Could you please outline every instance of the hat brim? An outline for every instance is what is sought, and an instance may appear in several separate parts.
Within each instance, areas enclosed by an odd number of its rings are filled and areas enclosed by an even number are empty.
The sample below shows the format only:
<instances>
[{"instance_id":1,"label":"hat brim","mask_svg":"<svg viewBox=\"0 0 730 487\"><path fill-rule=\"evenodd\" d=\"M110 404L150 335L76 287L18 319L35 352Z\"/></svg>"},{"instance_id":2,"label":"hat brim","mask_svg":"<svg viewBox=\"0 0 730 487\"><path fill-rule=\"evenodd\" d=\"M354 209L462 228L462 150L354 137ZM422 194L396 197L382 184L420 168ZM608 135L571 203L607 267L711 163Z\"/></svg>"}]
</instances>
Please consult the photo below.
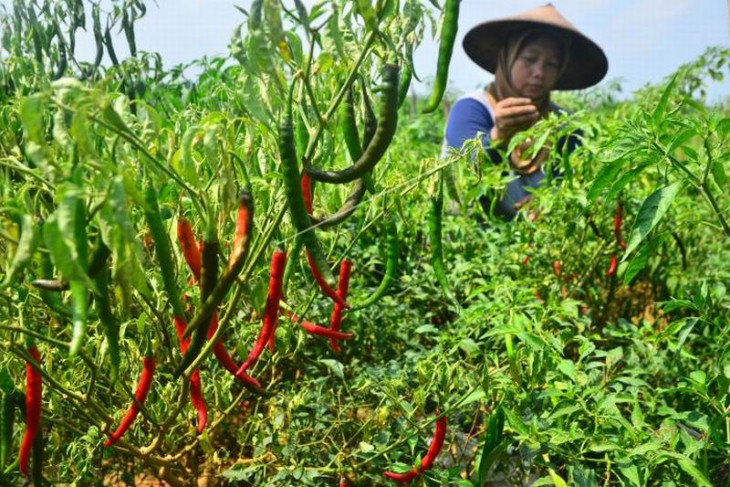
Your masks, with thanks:
<instances>
[{"instance_id":1,"label":"hat brim","mask_svg":"<svg viewBox=\"0 0 730 487\"><path fill-rule=\"evenodd\" d=\"M504 44L511 34L533 28L555 32L559 37L568 36L572 38L567 65L563 74L552 89L559 90L583 89L595 85L604 78L608 70L608 60L602 49L594 42L576 30L564 28L550 24L525 20L497 20L483 23L476 26L467 33L463 41L463 47L467 55L477 64L489 72L494 74L496 70L498 55Z\"/></svg>"}]
</instances>

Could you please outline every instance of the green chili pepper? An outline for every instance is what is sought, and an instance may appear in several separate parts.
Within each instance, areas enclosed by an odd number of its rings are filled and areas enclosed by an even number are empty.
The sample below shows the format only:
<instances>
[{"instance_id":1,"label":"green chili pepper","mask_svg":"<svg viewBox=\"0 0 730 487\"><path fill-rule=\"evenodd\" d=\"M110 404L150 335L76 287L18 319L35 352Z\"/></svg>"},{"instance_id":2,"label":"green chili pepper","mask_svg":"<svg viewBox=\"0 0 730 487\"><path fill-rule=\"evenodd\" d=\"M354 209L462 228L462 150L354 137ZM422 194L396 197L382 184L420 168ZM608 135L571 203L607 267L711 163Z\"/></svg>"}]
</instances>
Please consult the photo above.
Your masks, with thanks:
<instances>
[{"instance_id":1,"label":"green chili pepper","mask_svg":"<svg viewBox=\"0 0 730 487\"><path fill-rule=\"evenodd\" d=\"M397 110L398 104L398 89L399 69L397 65L391 64L386 64L384 70L379 123L375 134L371 142L364 151L361 157L350 166L338 171L329 171L319 170L309 166L304 168L312 179L317 181L340 184L350 182L361 177L372 170L381 159L387 150L393 138L397 124L398 116Z\"/></svg>"},{"instance_id":2,"label":"green chili pepper","mask_svg":"<svg viewBox=\"0 0 730 487\"><path fill-rule=\"evenodd\" d=\"M301 238L295 238L291 249L289 253L289 258L286 264L282 282L282 295L287 297L287 285L290 279L294 272L295 267L298 263L298 260L302 250L303 243Z\"/></svg>"},{"instance_id":3,"label":"green chili pepper","mask_svg":"<svg viewBox=\"0 0 730 487\"><path fill-rule=\"evenodd\" d=\"M13 389L2 391L0 398L0 472L4 469L6 465L12 445L12 438L14 419L14 406Z\"/></svg>"},{"instance_id":4,"label":"green chili pepper","mask_svg":"<svg viewBox=\"0 0 730 487\"><path fill-rule=\"evenodd\" d=\"M11 285L14 281L31 261L40 240L40 234L36 225L34 225L33 218L29 215L22 215L20 225L20 239L10 267L0 288L1 289Z\"/></svg>"},{"instance_id":5,"label":"green chili pepper","mask_svg":"<svg viewBox=\"0 0 730 487\"><path fill-rule=\"evenodd\" d=\"M308 145L309 141L309 133L307 128L303 117L301 113L298 113L295 128L295 138L297 153L304 154Z\"/></svg>"},{"instance_id":6,"label":"green chili pepper","mask_svg":"<svg viewBox=\"0 0 730 487\"><path fill-rule=\"evenodd\" d=\"M331 286L334 281L334 277L311 224L310 218L307 212L300 183L301 179L297 162L298 160L294 140L292 121L292 90L290 89L288 106L279 128L279 147L281 163L281 170L284 182L286 196L292 221L303 243L310 255L318 271L327 284Z\"/></svg>"},{"instance_id":7,"label":"green chili pepper","mask_svg":"<svg viewBox=\"0 0 730 487\"><path fill-rule=\"evenodd\" d=\"M163 281L163 285L168 295L173 311L174 316L185 318L184 308L180 298L175 275L175 265L173 260L171 247L168 235L165 229L160 212L156 191L152 184L148 183L144 192L144 199L146 206L144 211L144 215L151 232L160 266L159 266Z\"/></svg>"},{"instance_id":8,"label":"green chili pepper","mask_svg":"<svg viewBox=\"0 0 730 487\"><path fill-rule=\"evenodd\" d=\"M113 385L116 381L121 363L121 359L119 345L119 334L118 323L112 311L109 296L109 287L108 270L106 264L106 260L104 260L95 277L95 281L98 292L95 296L95 303L98 315L102 325L105 334L111 367L109 379ZM91 260L95 262L99 260L98 255L110 256L110 251L106 245L99 238L99 244Z\"/></svg>"},{"instance_id":9,"label":"green chili pepper","mask_svg":"<svg viewBox=\"0 0 730 487\"><path fill-rule=\"evenodd\" d=\"M442 234L443 187L443 179L439 177L439 182L436 195L432 198L427 218L431 251L431 263L438 282L444 293L447 297L453 301L454 297L450 289L445 269L443 257Z\"/></svg>"},{"instance_id":10,"label":"green chili pepper","mask_svg":"<svg viewBox=\"0 0 730 487\"><path fill-rule=\"evenodd\" d=\"M201 292L201 305L211 295L218 281L218 256L220 252L220 245L217 236L213 227L211 225L206 233L201 251L202 257L202 265L200 282ZM207 341L208 330L212 319L213 310L203 318L202 324L192 334L189 345L180 363L174 372L175 377L181 375L197 357L205 345Z\"/></svg>"},{"instance_id":11,"label":"green chili pepper","mask_svg":"<svg viewBox=\"0 0 730 487\"><path fill-rule=\"evenodd\" d=\"M70 279L70 289L72 301L72 315L73 329L69 352L69 356L73 357L79 352L85 343L88 320L88 285L86 280ZM77 254L77 261L84 273L88 272L88 253L86 231L86 210L83 200L73 193L69 193L64 198L69 210L73 212L73 236L74 244Z\"/></svg>"},{"instance_id":12,"label":"green chili pepper","mask_svg":"<svg viewBox=\"0 0 730 487\"><path fill-rule=\"evenodd\" d=\"M458 29L458 23L460 0L446 0L444 7L444 13L441 31L441 35L437 65L437 71L432 93L426 107L422 113L429 113L435 110L440 104L447 85L449 66L457 33Z\"/></svg>"},{"instance_id":13,"label":"green chili pepper","mask_svg":"<svg viewBox=\"0 0 730 487\"><path fill-rule=\"evenodd\" d=\"M397 227L395 222L392 218L388 225L387 258L385 272L384 276L380 284L373 294L361 303L354 306L351 311L361 310L379 301L386 293L395 279L398 265L399 251L399 247Z\"/></svg>"},{"instance_id":14,"label":"green chili pepper","mask_svg":"<svg viewBox=\"0 0 730 487\"><path fill-rule=\"evenodd\" d=\"M353 162L357 161L361 157L362 153L354 108L354 100L353 89L348 89L345 100L342 103L340 108L341 112L341 121L340 126L342 130L342 134L350 156Z\"/></svg>"},{"instance_id":15,"label":"green chili pepper","mask_svg":"<svg viewBox=\"0 0 730 487\"><path fill-rule=\"evenodd\" d=\"M310 219L313 225L320 229L326 229L343 222L355 211L361 202L366 191L366 186L363 177L356 182L352 192L350 194L337 212L329 216L321 218L310 216Z\"/></svg>"},{"instance_id":16,"label":"green chili pepper","mask_svg":"<svg viewBox=\"0 0 730 487\"><path fill-rule=\"evenodd\" d=\"M399 98L398 107L400 108L408 97L410 86L412 79L412 70L409 64L406 63L400 80L399 91L398 100Z\"/></svg>"}]
</instances>

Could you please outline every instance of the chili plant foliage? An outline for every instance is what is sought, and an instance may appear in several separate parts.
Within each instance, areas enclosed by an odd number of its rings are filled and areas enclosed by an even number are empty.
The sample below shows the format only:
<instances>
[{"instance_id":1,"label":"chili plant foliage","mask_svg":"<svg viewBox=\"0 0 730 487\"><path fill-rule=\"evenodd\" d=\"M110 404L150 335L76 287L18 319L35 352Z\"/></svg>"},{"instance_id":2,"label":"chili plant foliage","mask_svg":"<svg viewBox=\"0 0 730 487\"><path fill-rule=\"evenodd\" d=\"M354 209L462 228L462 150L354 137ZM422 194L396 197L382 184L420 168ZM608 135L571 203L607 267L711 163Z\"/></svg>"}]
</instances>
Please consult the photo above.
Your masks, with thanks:
<instances>
[{"instance_id":1,"label":"chili plant foliage","mask_svg":"<svg viewBox=\"0 0 730 487\"><path fill-rule=\"evenodd\" d=\"M3 7L0 85L0 483L17 484L25 474L37 485L154 476L172 485L186 485L203 475L234 485L388 485L387 470L425 485L479 485L499 481L537 485L724 485L730 471L730 362L728 300L727 162L730 158L728 109L703 99L708 78L723 79L730 56L727 49L713 48L663 82L618 102L612 85L559 99L573 113L543 121L513 141L533 139L533 150L548 147L562 178L549 178L511 224L488 214L507 181L502 166L488 162L478 140L437 161L444 118L434 106L444 90L459 1L399 0L318 2L254 0L231 37L228 55L192 62L202 72L193 82L182 67L164 70L159 56L136 44L135 25L154 13L138 0L95 2L38 0ZM431 101L407 97L413 69L412 54L429 27L443 39ZM91 36L97 48L93 59L79 59L74 46L81 35ZM118 56L116 32L122 33L128 58ZM568 155L562 142L579 137L580 147Z\"/></svg>"}]
</instances>

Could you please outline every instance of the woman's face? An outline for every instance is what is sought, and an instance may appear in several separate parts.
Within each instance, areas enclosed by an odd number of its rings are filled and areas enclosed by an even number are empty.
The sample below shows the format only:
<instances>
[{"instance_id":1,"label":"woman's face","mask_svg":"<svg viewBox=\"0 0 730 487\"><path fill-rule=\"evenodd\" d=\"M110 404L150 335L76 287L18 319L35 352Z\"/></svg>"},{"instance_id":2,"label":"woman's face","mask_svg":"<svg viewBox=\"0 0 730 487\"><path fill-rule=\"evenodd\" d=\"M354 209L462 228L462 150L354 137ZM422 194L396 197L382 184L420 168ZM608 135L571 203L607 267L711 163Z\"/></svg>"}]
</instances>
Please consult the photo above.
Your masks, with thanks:
<instances>
[{"instance_id":1,"label":"woman's face","mask_svg":"<svg viewBox=\"0 0 730 487\"><path fill-rule=\"evenodd\" d=\"M510 73L512 86L525 97L536 99L543 96L552 89L557 81L561 64L560 53L560 48L556 40L549 36L540 36L525 45L520 52L512 65Z\"/></svg>"}]
</instances>

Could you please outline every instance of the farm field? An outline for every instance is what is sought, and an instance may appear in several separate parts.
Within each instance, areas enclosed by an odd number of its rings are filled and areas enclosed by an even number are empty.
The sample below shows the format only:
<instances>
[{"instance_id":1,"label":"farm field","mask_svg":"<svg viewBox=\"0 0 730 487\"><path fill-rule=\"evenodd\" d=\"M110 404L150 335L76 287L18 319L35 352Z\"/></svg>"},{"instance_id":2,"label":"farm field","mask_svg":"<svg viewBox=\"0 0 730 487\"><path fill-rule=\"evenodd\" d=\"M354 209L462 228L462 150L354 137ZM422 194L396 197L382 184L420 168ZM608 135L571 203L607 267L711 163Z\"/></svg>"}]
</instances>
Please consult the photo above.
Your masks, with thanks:
<instances>
[{"instance_id":1,"label":"farm field","mask_svg":"<svg viewBox=\"0 0 730 487\"><path fill-rule=\"evenodd\" d=\"M404 474L413 486L727 486L730 478L730 102L707 102L707 87L729 76L730 48L713 47L660 82L626 96L613 83L553 97L571 112L545 119L514 138L509 149L527 140L549 151L547 179L511 223L490 214L509 180L504 165L492 163L478 139L442 156L443 128L455 96L438 75L431 94L410 91L414 51L433 28L447 42L452 0L323 1L310 8L298 0L255 0L231 38L228 55L189 61L200 74L191 79L136 43L135 26L156 12L142 0L89 1L15 0L0 15L0 485L387 486ZM96 59L75 59L74 42L81 34L95 38ZM559 140L579 136L581 145L569 154L561 151Z\"/></svg>"}]
</instances>

